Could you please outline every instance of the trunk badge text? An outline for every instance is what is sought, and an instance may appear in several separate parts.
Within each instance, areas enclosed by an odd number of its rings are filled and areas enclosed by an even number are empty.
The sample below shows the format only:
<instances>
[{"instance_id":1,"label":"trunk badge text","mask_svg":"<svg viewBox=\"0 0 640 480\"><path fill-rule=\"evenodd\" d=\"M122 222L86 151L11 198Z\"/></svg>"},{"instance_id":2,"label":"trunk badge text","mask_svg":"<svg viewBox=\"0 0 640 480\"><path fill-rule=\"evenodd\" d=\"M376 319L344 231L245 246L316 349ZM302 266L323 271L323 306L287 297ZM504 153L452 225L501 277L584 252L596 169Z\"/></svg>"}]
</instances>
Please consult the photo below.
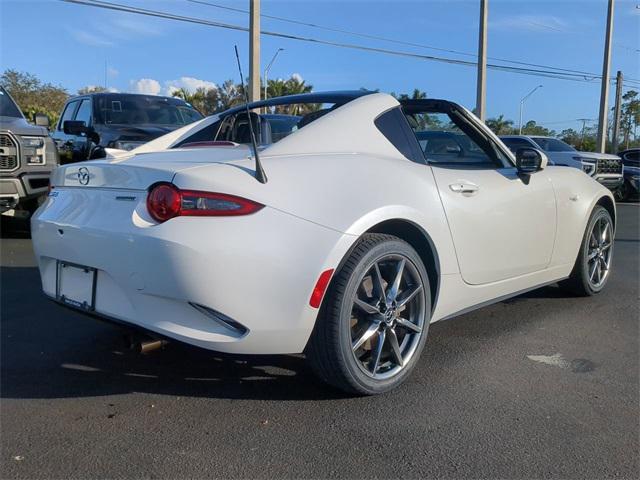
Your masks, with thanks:
<instances>
[{"instance_id":1,"label":"trunk badge text","mask_svg":"<svg viewBox=\"0 0 640 480\"><path fill-rule=\"evenodd\" d=\"M116 200L125 201L135 201L137 197L133 196L116 196L115 198Z\"/></svg>"}]
</instances>

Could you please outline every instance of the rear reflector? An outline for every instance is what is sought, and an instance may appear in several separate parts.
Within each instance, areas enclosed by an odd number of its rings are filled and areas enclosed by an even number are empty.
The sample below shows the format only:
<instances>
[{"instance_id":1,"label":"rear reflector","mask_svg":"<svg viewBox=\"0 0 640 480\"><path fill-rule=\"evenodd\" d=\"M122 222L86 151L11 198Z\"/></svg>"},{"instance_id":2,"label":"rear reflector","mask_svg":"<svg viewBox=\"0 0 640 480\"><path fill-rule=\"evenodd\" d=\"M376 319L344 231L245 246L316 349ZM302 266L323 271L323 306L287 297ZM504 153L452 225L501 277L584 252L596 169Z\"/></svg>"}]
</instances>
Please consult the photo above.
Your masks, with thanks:
<instances>
[{"instance_id":1,"label":"rear reflector","mask_svg":"<svg viewBox=\"0 0 640 480\"><path fill-rule=\"evenodd\" d=\"M328 269L323 272L319 277L310 298L309 305L314 308L319 308L322 302L323 297L327 288L333 273L335 269Z\"/></svg>"},{"instance_id":2,"label":"rear reflector","mask_svg":"<svg viewBox=\"0 0 640 480\"><path fill-rule=\"evenodd\" d=\"M163 222L178 216L239 216L252 214L262 209L265 205L240 197L222 193L187 190L180 190L174 184L160 183L152 187L147 198L147 208L151 216L158 222Z\"/></svg>"}]
</instances>

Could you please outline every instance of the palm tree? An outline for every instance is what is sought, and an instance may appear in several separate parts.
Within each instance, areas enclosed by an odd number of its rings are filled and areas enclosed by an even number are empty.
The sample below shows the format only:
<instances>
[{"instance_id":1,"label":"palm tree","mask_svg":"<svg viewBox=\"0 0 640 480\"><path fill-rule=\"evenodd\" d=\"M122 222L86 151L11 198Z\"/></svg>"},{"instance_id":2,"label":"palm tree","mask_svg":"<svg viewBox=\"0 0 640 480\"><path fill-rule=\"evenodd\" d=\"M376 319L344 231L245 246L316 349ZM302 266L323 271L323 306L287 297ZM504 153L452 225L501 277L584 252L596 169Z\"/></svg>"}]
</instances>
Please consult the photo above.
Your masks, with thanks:
<instances>
[{"instance_id":1,"label":"palm tree","mask_svg":"<svg viewBox=\"0 0 640 480\"><path fill-rule=\"evenodd\" d=\"M504 115L501 115L496 118L487 119L485 123L496 135L501 135L512 134L514 131L513 124L515 123L511 120L504 119Z\"/></svg>"}]
</instances>

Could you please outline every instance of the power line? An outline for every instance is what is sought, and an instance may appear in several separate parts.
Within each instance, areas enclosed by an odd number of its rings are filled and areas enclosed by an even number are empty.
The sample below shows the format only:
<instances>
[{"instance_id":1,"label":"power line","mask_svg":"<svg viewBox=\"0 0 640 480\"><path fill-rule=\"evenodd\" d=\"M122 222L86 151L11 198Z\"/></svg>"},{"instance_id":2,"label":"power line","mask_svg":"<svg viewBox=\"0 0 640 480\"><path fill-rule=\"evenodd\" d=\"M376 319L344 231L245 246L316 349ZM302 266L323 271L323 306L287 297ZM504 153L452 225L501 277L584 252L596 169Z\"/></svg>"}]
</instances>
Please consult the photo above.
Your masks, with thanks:
<instances>
[{"instance_id":1,"label":"power line","mask_svg":"<svg viewBox=\"0 0 640 480\"><path fill-rule=\"evenodd\" d=\"M427 49L464 56L477 57L477 53L464 52L456 50L437 47L369 34L351 31L338 28L319 25L312 23L271 15L261 14L261 17L283 22L354 36L408 46ZM578 70L553 67L544 65L494 57L486 57L490 60L532 67L537 67L572 73L582 74L590 76L594 74L587 72ZM220 9L239 13L248 14L250 11L239 8L227 6L201 0L185 0L188 2L196 4L204 5ZM539 24L535 24L539 26L546 26Z\"/></svg>"},{"instance_id":2,"label":"power line","mask_svg":"<svg viewBox=\"0 0 640 480\"><path fill-rule=\"evenodd\" d=\"M149 16L159 18L239 31L248 32L248 27L194 17L183 16L160 11L147 9L98 0L58 0L63 2ZM332 41L277 32L261 30L261 34L274 37L344 48L418 59L465 66L476 67L476 62L462 60L380 48ZM563 73L558 71L516 67L488 63L487 68L500 71L582 82L588 82L600 79L600 75L594 74Z\"/></svg>"}]
</instances>

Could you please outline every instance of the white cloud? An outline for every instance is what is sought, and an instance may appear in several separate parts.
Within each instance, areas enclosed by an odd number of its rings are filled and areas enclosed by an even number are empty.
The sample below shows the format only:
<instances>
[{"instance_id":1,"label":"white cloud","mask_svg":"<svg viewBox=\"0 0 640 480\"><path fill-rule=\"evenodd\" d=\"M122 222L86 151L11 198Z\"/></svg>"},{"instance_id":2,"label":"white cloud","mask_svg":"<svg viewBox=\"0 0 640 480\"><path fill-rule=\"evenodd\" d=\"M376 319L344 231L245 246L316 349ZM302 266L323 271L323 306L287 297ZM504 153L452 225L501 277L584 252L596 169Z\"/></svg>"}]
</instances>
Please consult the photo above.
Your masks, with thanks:
<instances>
[{"instance_id":1,"label":"white cloud","mask_svg":"<svg viewBox=\"0 0 640 480\"><path fill-rule=\"evenodd\" d=\"M534 31L538 32L542 31L547 32L551 31L566 32L570 31L568 23L558 17L551 15L517 15L495 19L489 22L490 27L498 29L507 30Z\"/></svg>"},{"instance_id":2,"label":"white cloud","mask_svg":"<svg viewBox=\"0 0 640 480\"><path fill-rule=\"evenodd\" d=\"M89 46L98 47L102 47L113 46L113 42L102 37L80 30L76 30L68 29L70 35L78 42Z\"/></svg>"},{"instance_id":3,"label":"white cloud","mask_svg":"<svg viewBox=\"0 0 640 480\"><path fill-rule=\"evenodd\" d=\"M294 73L291 75L291 79L292 78L298 82L301 83L304 81L303 77L298 73Z\"/></svg>"},{"instance_id":4,"label":"white cloud","mask_svg":"<svg viewBox=\"0 0 640 480\"><path fill-rule=\"evenodd\" d=\"M108 67L107 68L107 72L108 76L113 77L115 77L119 75L119 71L115 68L110 66Z\"/></svg>"},{"instance_id":5,"label":"white cloud","mask_svg":"<svg viewBox=\"0 0 640 480\"><path fill-rule=\"evenodd\" d=\"M161 90L161 85L157 80L148 78L144 78L137 80L131 80L131 88L134 93L148 94L153 95L158 95Z\"/></svg>"},{"instance_id":6,"label":"white cloud","mask_svg":"<svg viewBox=\"0 0 640 480\"><path fill-rule=\"evenodd\" d=\"M195 92L199 88L205 88L206 90L218 88L216 84L212 82L192 77L183 76L176 80L170 80L164 82L166 94L171 95L175 91L183 88L190 92Z\"/></svg>"}]
</instances>

